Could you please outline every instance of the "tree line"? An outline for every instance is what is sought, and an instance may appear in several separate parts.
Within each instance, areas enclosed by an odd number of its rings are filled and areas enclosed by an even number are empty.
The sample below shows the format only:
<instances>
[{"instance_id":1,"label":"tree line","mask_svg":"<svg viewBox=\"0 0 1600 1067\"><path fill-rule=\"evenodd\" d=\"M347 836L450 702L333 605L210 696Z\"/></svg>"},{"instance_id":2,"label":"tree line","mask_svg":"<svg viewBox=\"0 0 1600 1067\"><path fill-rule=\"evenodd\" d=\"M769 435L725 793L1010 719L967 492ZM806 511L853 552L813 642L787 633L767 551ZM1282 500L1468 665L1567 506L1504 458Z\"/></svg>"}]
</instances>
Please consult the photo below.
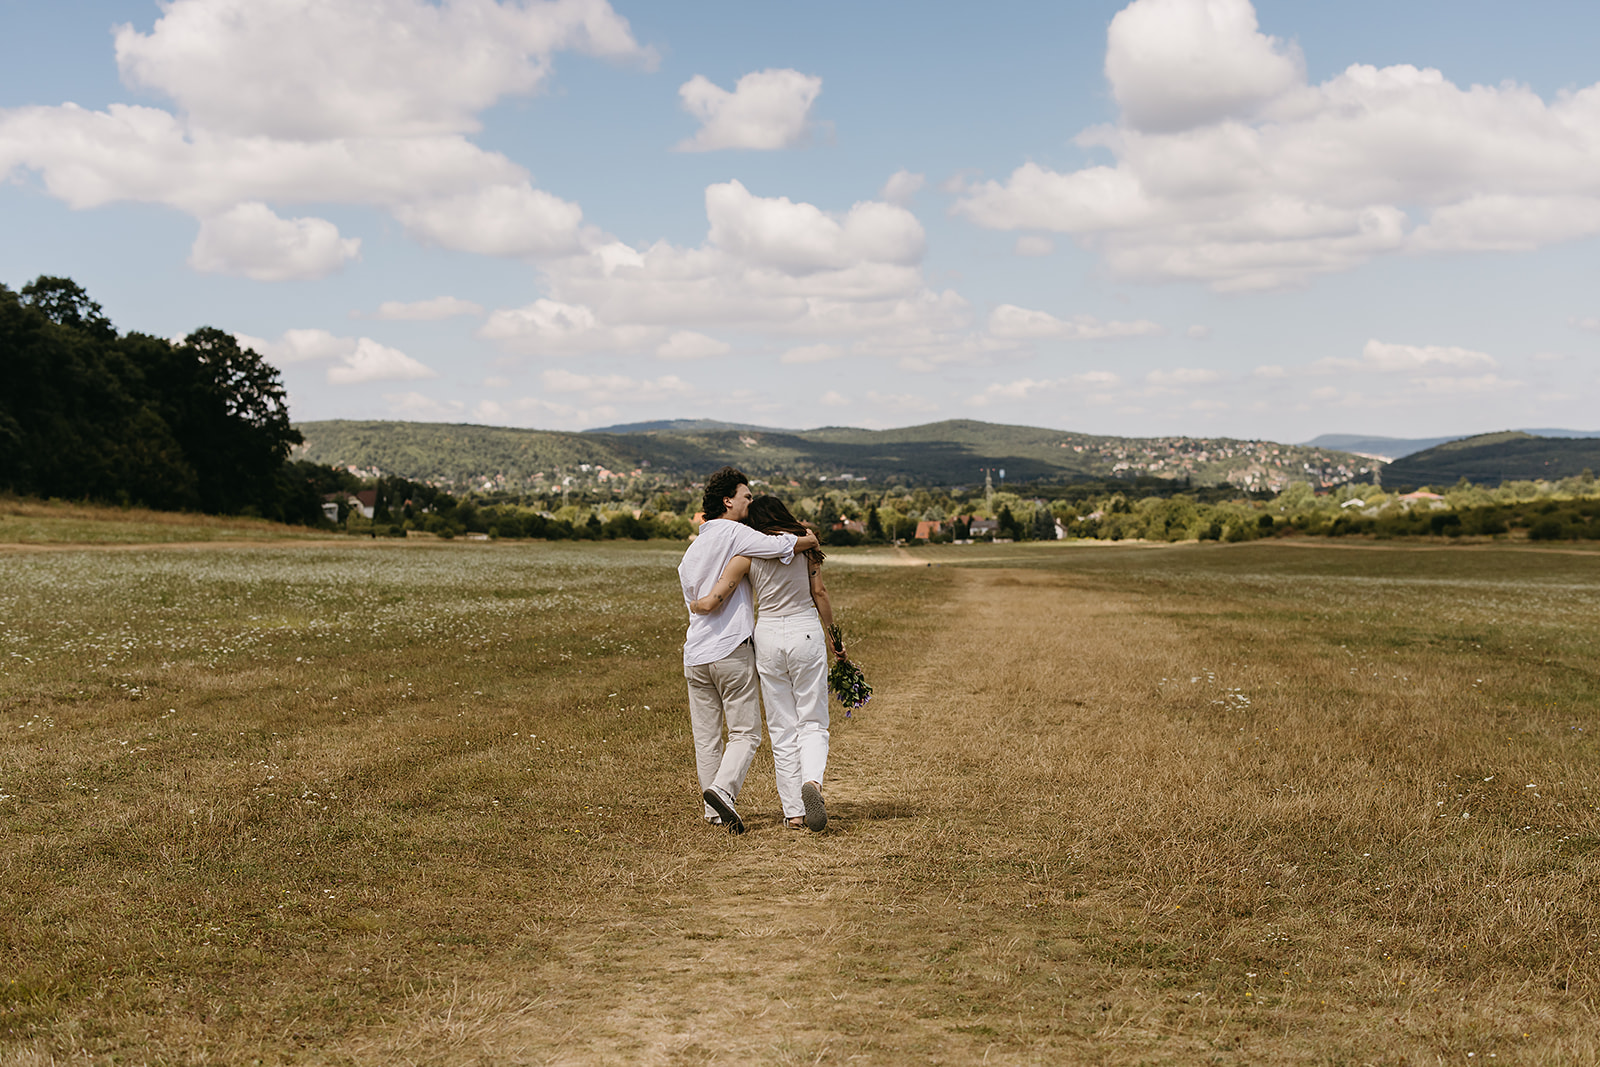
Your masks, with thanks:
<instances>
[{"instance_id":1,"label":"tree line","mask_svg":"<svg viewBox=\"0 0 1600 1067\"><path fill-rule=\"evenodd\" d=\"M98 304L70 278L42 276L15 291L0 283L0 488L23 495L104 501L162 509L256 516L309 525L322 519L322 493L342 489L349 476L330 468L289 461L290 449L302 439L291 423L279 371L224 330L203 326L179 342L136 332L119 334Z\"/></svg>"}]
</instances>

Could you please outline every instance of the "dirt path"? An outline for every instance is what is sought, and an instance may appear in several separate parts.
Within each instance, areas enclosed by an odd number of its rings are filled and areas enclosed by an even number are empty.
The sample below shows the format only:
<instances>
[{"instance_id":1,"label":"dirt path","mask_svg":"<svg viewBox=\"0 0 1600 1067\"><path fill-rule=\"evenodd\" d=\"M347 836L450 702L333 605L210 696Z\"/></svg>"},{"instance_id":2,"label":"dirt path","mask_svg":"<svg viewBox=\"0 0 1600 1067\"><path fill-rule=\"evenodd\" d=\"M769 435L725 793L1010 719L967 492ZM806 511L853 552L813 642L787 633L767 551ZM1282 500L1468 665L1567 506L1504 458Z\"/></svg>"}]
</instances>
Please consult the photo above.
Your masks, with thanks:
<instances>
[{"instance_id":1,"label":"dirt path","mask_svg":"<svg viewBox=\"0 0 1600 1067\"><path fill-rule=\"evenodd\" d=\"M1016 823L1018 812L994 794L984 766L996 746L1025 745L1029 733L1098 714L1080 697L1063 706L1060 722L995 718L1008 699L1035 700L1040 687L1089 692L1073 664L1040 659L1062 626L1081 628L1102 658L1132 663L1114 635L1127 632L1129 604L1069 588L1056 576L990 570L950 574L951 602L938 608L938 624L900 646L910 653L879 666L873 703L834 728L828 787L830 829L820 836L779 827L767 762L759 760L746 789L753 830L742 837L713 836L707 849L617 905L574 900L569 921L548 923L536 963L474 984L471 992L421 998L398 1022L350 1051L373 1063L415 1049L473 1051L495 1062L593 1063L1033 1062L1014 1042L995 1042L988 1017L1044 995L1059 1026L1073 1013L1091 1033L1105 1022L1097 1007L1066 997L1062 975L1087 975L1095 965L1062 938L1061 914L1044 921L1044 905L1067 903L1017 878L1033 848ZM1030 833L1052 838L1059 832L1050 815L1028 814ZM1061 954L1048 971L1037 968L1040 951ZM955 688L949 664L968 663ZM974 744L974 727L990 739Z\"/></svg>"}]
</instances>

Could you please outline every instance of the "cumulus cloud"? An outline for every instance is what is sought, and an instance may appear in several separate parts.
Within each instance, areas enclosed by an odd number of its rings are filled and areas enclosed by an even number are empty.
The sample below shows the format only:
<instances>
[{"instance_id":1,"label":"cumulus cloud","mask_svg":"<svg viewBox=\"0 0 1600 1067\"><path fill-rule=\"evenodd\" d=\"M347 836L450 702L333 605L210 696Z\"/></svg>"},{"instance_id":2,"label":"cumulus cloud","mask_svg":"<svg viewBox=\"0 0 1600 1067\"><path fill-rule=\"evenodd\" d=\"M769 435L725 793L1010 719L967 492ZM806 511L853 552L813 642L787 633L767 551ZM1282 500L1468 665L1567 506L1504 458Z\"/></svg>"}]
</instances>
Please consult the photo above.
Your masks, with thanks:
<instances>
[{"instance_id":1,"label":"cumulus cloud","mask_svg":"<svg viewBox=\"0 0 1600 1067\"><path fill-rule=\"evenodd\" d=\"M508 256L566 255L586 241L579 207L533 187L523 168L470 142L480 112L506 95L533 92L545 82L554 53L569 49L649 65L653 58L604 0L551 0L533 5L496 0L435 4L419 0L326 0L173 0L147 34L124 25L116 33L117 62L127 85L166 96L175 110L117 104L96 112L70 104L0 110L0 180L24 169L38 173L47 192L79 210L117 201L162 203L191 214L203 223L190 262L197 268L271 280L324 275L355 256L356 247L325 220L278 218L284 205L313 202L370 205L390 212L418 239L461 251Z\"/></svg>"},{"instance_id":2,"label":"cumulus cloud","mask_svg":"<svg viewBox=\"0 0 1600 1067\"><path fill-rule=\"evenodd\" d=\"M1206 340L1210 338L1212 332L1210 327L1205 325L1196 324L1189 327L1186 331L1186 336L1193 340Z\"/></svg>"},{"instance_id":3,"label":"cumulus cloud","mask_svg":"<svg viewBox=\"0 0 1600 1067\"><path fill-rule=\"evenodd\" d=\"M566 50L651 64L655 56L634 41L626 20L597 0L563 0L529 5L486 1L437 5L420 0L322 0L171 0L149 35L123 24L115 33L117 63L126 84L172 98L196 126L218 133L293 141L372 136L413 137L476 131L476 115L503 96L533 92L547 78L552 53Z\"/></svg>"},{"instance_id":4,"label":"cumulus cloud","mask_svg":"<svg viewBox=\"0 0 1600 1067\"><path fill-rule=\"evenodd\" d=\"M1318 361L1312 366L1315 372L1328 373L1357 370L1388 374L1424 371L1441 374L1490 370L1498 366L1497 362L1486 353L1460 347L1399 344L1370 339L1365 343L1360 359L1331 358Z\"/></svg>"},{"instance_id":5,"label":"cumulus cloud","mask_svg":"<svg viewBox=\"0 0 1600 1067\"><path fill-rule=\"evenodd\" d=\"M585 374L558 368L543 371L542 384L547 392L575 396L588 403L603 403L611 405L651 404L677 400L694 395L695 391L688 383L672 374L651 380L631 378L621 374Z\"/></svg>"},{"instance_id":6,"label":"cumulus cloud","mask_svg":"<svg viewBox=\"0 0 1600 1067\"><path fill-rule=\"evenodd\" d=\"M476 303L451 296L443 296L435 298L412 302L387 301L382 303L372 317L380 320L401 321L433 321L460 316L474 316L483 314L484 308Z\"/></svg>"},{"instance_id":7,"label":"cumulus cloud","mask_svg":"<svg viewBox=\"0 0 1600 1067\"><path fill-rule=\"evenodd\" d=\"M218 216L203 219L188 261L199 272L239 275L260 281L306 280L325 277L359 256L360 239L343 239L334 224L318 218L282 219L262 203L244 203Z\"/></svg>"},{"instance_id":8,"label":"cumulus cloud","mask_svg":"<svg viewBox=\"0 0 1600 1067\"><path fill-rule=\"evenodd\" d=\"M1297 49L1260 33L1255 12L1249 0L1137 0L1114 17L1108 30L1105 72L1126 123L1136 129L1161 132L1182 130L1235 117L1248 117L1304 80L1304 63Z\"/></svg>"},{"instance_id":9,"label":"cumulus cloud","mask_svg":"<svg viewBox=\"0 0 1600 1067\"><path fill-rule=\"evenodd\" d=\"M544 265L547 295L524 307L494 311L478 334L514 352L529 354L588 351L644 351L669 342L672 333L720 328L761 331L803 346L848 337L857 352L896 357L948 353L979 343L961 333L970 325L970 308L958 293L930 289L920 268L926 240L919 221L906 209L879 201L863 201L842 212L829 212L809 203L757 196L736 181L709 186L706 192L707 240L695 248L663 241L637 248L614 239Z\"/></svg>"},{"instance_id":10,"label":"cumulus cloud","mask_svg":"<svg viewBox=\"0 0 1600 1067\"><path fill-rule=\"evenodd\" d=\"M879 196L881 200L902 206L908 205L925 183L925 176L920 173L915 173L902 169L890 177L880 191Z\"/></svg>"},{"instance_id":11,"label":"cumulus cloud","mask_svg":"<svg viewBox=\"0 0 1600 1067\"><path fill-rule=\"evenodd\" d=\"M321 329L290 329L275 341L242 334L235 335L241 344L254 349L271 363L282 365L313 361L330 361L334 363L326 372L327 383L336 385L361 384L373 382L425 379L438 377L435 371L401 351L366 337L341 337Z\"/></svg>"},{"instance_id":12,"label":"cumulus cloud","mask_svg":"<svg viewBox=\"0 0 1600 1067\"><path fill-rule=\"evenodd\" d=\"M1098 399L1103 399L1104 391L1120 385L1121 377L1112 372L1102 371L1092 371L1054 379L1021 378L1008 382L994 382L967 399L970 404L979 407L987 407L999 404L1021 402L1065 393L1078 394L1095 394Z\"/></svg>"},{"instance_id":13,"label":"cumulus cloud","mask_svg":"<svg viewBox=\"0 0 1600 1067\"><path fill-rule=\"evenodd\" d=\"M1046 256L1052 254L1055 250L1055 244L1051 238L1034 234L1026 234L1019 237L1015 244L1015 253L1020 256L1033 258Z\"/></svg>"},{"instance_id":14,"label":"cumulus cloud","mask_svg":"<svg viewBox=\"0 0 1600 1067\"><path fill-rule=\"evenodd\" d=\"M1569 320L1569 323L1573 328L1587 332L1600 333L1600 317L1574 317Z\"/></svg>"},{"instance_id":15,"label":"cumulus cloud","mask_svg":"<svg viewBox=\"0 0 1600 1067\"><path fill-rule=\"evenodd\" d=\"M362 384L374 382L424 379L438 377L436 372L397 349L385 346L369 338L362 337L357 340L355 348L336 365L329 368L326 377L329 384L340 385Z\"/></svg>"},{"instance_id":16,"label":"cumulus cloud","mask_svg":"<svg viewBox=\"0 0 1600 1067\"><path fill-rule=\"evenodd\" d=\"M493 256L520 257L571 253L580 247L582 212L579 206L523 183L488 186L447 197L399 205L394 214L415 237L427 243L458 250Z\"/></svg>"},{"instance_id":17,"label":"cumulus cloud","mask_svg":"<svg viewBox=\"0 0 1600 1067\"><path fill-rule=\"evenodd\" d=\"M1133 322L1103 321L1088 315L1080 315L1068 320L1062 320L1046 312L1005 304L995 308L989 317L988 330L992 336L1003 339L1022 340L1045 339L1096 340L1158 335L1164 331L1157 323L1141 320Z\"/></svg>"},{"instance_id":18,"label":"cumulus cloud","mask_svg":"<svg viewBox=\"0 0 1600 1067\"><path fill-rule=\"evenodd\" d=\"M1319 273L1347 270L1383 254L1523 249L1600 233L1600 85L1562 93L1548 101L1516 83L1459 88L1438 70L1356 64L1319 85L1308 83L1297 51L1260 31L1249 0L1137 0L1112 20L1105 69L1122 112L1118 125L1084 130L1077 143L1110 151L1116 162L1062 173L1028 162L1004 180L965 184L955 210L985 228L1067 233L1101 256L1113 275L1132 279L1200 281L1220 290L1272 289L1303 284Z\"/></svg>"},{"instance_id":19,"label":"cumulus cloud","mask_svg":"<svg viewBox=\"0 0 1600 1067\"><path fill-rule=\"evenodd\" d=\"M616 353L637 352L654 343L664 331L658 327L642 325L607 325L588 307L542 298L520 308L495 310L477 334L481 338L499 342L510 350L533 355L545 355L606 351Z\"/></svg>"},{"instance_id":20,"label":"cumulus cloud","mask_svg":"<svg viewBox=\"0 0 1600 1067\"><path fill-rule=\"evenodd\" d=\"M655 350L658 356L665 359L688 360L724 355L732 350L732 346L722 340L694 331L677 331L672 334Z\"/></svg>"},{"instance_id":21,"label":"cumulus cloud","mask_svg":"<svg viewBox=\"0 0 1600 1067\"><path fill-rule=\"evenodd\" d=\"M822 79L788 69L771 69L743 75L731 93L698 74L679 88L684 108L703 124L698 133L676 146L681 151L708 151L726 149L777 150L801 144L810 130L810 110L821 90Z\"/></svg>"},{"instance_id":22,"label":"cumulus cloud","mask_svg":"<svg viewBox=\"0 0 1600 1067\"><path fill-rule=\"evenodd\" d=\"M908 266L919 262L926 248L925 235L920 222L905 208L873 200L857 203L841 218L831 217L812 204L792 202L786 198L762 198L751 194L738 180L710 186L705 193L711 243L753 263L793 273L845 268L862 261Z\"/></svg>"},{"instance_id":23,"label":"cumulus cloud","mask_svg":"<svg viewBox=\"0 0 1600 1067\"><path fill-rule=\"evenodd\" d=\"M339 337L323 329L289 329L276 341L239 334L234 335L242 346L253 349L269 361L280 366L309 361L335 359L353 352L356 339Z\"/></svg>"}]
</instances>

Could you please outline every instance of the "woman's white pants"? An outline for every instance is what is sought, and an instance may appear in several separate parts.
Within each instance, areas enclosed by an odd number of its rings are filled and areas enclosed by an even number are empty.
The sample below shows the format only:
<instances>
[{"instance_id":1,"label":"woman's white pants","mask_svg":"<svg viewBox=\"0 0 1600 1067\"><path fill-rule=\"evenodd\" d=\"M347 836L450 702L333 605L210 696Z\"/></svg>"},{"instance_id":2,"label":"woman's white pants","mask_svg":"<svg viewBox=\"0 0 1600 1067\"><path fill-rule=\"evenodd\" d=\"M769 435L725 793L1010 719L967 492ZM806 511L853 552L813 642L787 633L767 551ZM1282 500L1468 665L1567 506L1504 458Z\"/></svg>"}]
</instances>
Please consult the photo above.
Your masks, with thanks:
<instances>
[{"instance_id":1,"label":"woman's white pants","mask_svg":"<svg viewBox=\"0 0 1600 1067\"><path fill-rule=\"evenodd\" d=\"M814 610L800 614L773 618L762 616L757 621L754 637L758 673L773 752L777 788L785 818L804 815L801 788L805 781L823 782L829 747L829 728L826 641L818 614Z\"/></svg>"}]
</instances>

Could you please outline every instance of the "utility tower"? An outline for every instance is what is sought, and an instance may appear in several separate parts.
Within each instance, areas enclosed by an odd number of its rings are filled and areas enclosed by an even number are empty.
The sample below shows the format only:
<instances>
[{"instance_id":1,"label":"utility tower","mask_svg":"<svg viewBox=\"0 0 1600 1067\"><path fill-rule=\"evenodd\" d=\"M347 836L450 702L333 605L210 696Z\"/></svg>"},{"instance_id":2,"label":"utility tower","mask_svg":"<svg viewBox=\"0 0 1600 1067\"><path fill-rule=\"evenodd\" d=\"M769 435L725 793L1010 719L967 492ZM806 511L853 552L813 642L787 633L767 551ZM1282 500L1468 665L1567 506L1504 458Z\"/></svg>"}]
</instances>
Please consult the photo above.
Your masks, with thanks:
<instances>
[{"instance_id":1,"label":"utility tower","mask_svg":"<svg viewBox=\"0 0 1600 1067\"><path fill-rule=\"evenodd\" d=\"M980 468L985 474L985 498L986 504L992 503L993 490L992 475L994 468Z\"/></svg>"}]
</instances>

